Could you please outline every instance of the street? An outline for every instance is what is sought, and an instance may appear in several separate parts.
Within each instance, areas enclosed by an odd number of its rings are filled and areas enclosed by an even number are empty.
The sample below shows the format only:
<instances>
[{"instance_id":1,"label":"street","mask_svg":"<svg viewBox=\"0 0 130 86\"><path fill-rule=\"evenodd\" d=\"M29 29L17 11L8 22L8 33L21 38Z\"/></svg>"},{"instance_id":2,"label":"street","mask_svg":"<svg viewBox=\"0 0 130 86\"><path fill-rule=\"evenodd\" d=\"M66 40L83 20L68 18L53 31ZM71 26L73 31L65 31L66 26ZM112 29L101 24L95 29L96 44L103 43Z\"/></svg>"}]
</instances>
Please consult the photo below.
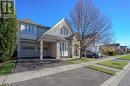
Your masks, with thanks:
<instances>
[{"instance_id":1,"label":"street","mask_svg":"<svg viewBox=\"0 0 130 86\"><path fill-rule=\"evenodd\" d=\"M44 77L42 77L35 79L25 81L12 84L12 86L100 86L101 82L102 83L111 77L110 75L100 72L93 70L83 67L81 68L75 69L64 72L59 73L51 75Z\"/></svg>"}]
</instances>

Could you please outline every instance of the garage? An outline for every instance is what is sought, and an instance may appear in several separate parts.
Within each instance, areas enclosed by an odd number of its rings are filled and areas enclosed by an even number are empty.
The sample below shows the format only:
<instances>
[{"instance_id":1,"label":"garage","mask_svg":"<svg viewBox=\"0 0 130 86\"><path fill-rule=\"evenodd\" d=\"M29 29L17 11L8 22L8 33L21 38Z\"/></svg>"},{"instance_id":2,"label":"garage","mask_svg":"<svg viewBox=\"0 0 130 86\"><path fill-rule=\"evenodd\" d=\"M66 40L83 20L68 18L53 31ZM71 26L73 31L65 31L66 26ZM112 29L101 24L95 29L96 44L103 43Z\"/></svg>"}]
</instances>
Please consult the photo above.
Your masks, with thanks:
<instances>
[{"instance_id":1,"label":"garage","mask_svg":"<svg viewBox=\"0 0 130 86\"><path fill-rule=\"evenodd\" d=\"M23 42L22 44L21 42L20 53L21 51L20 56L23 57L39 57L38 46L36 43L27 43Z\"/></svg>"}]
</instances>

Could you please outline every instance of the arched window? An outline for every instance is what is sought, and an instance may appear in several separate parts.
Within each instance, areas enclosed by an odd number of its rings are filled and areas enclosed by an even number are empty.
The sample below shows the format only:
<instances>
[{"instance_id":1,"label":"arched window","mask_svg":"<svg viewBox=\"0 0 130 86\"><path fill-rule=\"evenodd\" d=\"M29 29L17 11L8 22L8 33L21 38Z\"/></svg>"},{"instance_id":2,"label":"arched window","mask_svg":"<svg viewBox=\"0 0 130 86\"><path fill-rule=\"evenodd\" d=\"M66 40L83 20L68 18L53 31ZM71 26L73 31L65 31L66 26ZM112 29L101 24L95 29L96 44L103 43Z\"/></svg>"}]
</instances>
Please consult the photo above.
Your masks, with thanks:
<instances>
[{"instance_id":1,"label":"arched window","mask_svg":"<svg viewBox=\"0 0 130 86\"><path fill-rule=\"evenodd\" d=\"M64 27L62 27L60 33L67 36L68 34L68 30Z\"/></svg>"},{"instance_id":2,"label":"arched window","mask_svg":"<svg viewBox=\"0 0 130 86\"><path fill-rule=\"evenodd\" d=\"M65 29L61 28L61 32L59 33L63 34L63 30Z\"/></svg>"},{"instance_id":3,"label":"arched window","mask_svg":"<svg viewBox=\"0 0 130 86\"><path fill-rule=\"evenodd\" d=\"M68 31L69 30L65 29L65 35L68 35Z\"/></svg>"}]
</instances>

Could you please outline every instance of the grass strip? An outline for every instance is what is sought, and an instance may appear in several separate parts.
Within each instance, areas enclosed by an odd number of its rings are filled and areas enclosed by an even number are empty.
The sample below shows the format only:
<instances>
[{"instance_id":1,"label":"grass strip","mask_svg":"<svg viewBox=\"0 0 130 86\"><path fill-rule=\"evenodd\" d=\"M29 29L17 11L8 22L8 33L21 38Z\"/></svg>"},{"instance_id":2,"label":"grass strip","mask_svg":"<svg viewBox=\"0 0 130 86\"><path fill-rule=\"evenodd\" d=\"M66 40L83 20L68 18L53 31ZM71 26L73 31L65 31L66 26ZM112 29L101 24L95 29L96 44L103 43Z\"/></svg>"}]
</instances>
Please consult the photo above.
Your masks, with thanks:
<instances>
[{"instance_id":1,"label":"grass strip","mask_svg":"<svg viewBox=\"0 0 130 86\"><path fill-rule=\"evenodd\" d=\"M108 60L110 61L106 61L98 63L98 64L111 67L119 69L124 69L122 68L128 64L127 62L116 61Z\"/></svg>"},{"instance_id":2,"label":"grass strip","mask_svg":"<svg viewBox=\"0 0 130 86\"><path fill-rule=\"evenodd\" d=\"M126 60L130 60L130 55L126 55L128 56L123 56L117 59Z\"/></svg>"},{"instance_id":3,"label":"grass strip","mask_svg":"<svg viewBox=\"0 0 130 86\"><path fill-rule=\"evenodd\" d=\"M4 85L0 85L1 86L10 86L7 84L2 84Z\"/></svg>"},{"instance_id":4,"label":"grass strip","mask_svg":"<svg viewBox=\"0 0 130 86\"><path fill-rule=\"evenodd\" d=\"M11 60L7 61L3 63L0 64L0 76L12 73L15 67L15 60Z\"/></svg>"},{"instance_id":5,"label":"grass strip","mask_svg":"<svg viewBox=\"0 0 130 86\"><path fill-rule=\"evenodd\" d=\"M97 71L99 71L110 75L114 75L115 73L115 71L101 67L93 65L86 66L89 67L87 68L93 69Z\"/></svg>"},{"instance_id":6,"label":"grass strip","mask_svg":"<svg viewBox=\"0 0 130 86\"><path fill-rule=\"evenodd\" d=\"M96 59L88 58L75 58L77 59L68 60L69 63L73 64L77 64L90 61L94 61Z\"/></svg>"}]
</instances>

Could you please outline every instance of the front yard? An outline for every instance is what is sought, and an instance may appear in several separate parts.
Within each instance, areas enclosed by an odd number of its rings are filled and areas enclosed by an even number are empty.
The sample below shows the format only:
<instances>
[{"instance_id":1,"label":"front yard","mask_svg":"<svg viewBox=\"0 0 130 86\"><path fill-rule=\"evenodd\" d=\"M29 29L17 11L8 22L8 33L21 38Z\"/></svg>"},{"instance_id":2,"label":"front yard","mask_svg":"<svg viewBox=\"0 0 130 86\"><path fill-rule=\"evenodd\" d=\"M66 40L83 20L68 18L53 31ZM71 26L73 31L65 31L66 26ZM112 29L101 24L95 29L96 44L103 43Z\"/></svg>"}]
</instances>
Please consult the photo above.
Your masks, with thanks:
<instances>
[{"instance_id":1,"label":"front yard","mask_svg":"<svg viewBox=\"0 0 130 86\"><path fill-rule=\"evenodd\" d=\"M14 71L15 65L15 60L11 60L4 62L0 64L0 76L12 73Z\"/></svg>"},{"instance_id":2,"label":"front yard","mask_svg":"<svg viewBox=\"0 0 130 86\"><path fill-rule=\"evenodd\" d=\"M70 60L67 61L71 64L79 64L85 62L91 61L95 61L97 59L89 58L79 58Z\"/></svg>"},{"instance_id":3,"label":"front yard","mask_svg":"<svg viewBox=\"0 0 130 86\"><path fill-rule=\"evenodd\" d=\"M111 60L103 62L98 63L98 64L111 67L120 69L124 69L122 68L128 64L129 63L125 62L120 62L122 61L118 62L120 61L114 61Z\"/></svg>"},{"instance_id":4,"label":"front yard","mask_svg":"<svg viewBox=\"0 0 130 86\"><path fill-rule=\"evenodd\" d=\"M130 55L126 55L128 56L123 56L118 59L125 60L130 60Z\"/></svg>"},{"instance_id":5,"label":"front yard","mask_svg":"<svg viewBox=\"0 0 130 86\"><path fill-rule=\"evenodd\" d=\"M2 84L4 85L0 85L1 86L10 86L7 84Z\"/></svg>"},{"instance_id":6,"label":"front yard","mask_svg":"<svg viewBox=\"0 0 130 86\"><path fill-rule=\"evenodd\" d=\"M94 65L90 65L86 67L89 67L87 68L93 69L98 71L103 72L110 75L114 75L115 73L115 71L105 68L96 66Z\"/></svg>"},{"instance_id":7,"label":"front yard","mask_svg":"<svg viewBox=\"0 0 130 86\"><path fill-rule=\"evenodd\" d=\"M110 60L102 62L100 62L96 64L87 66L88 68L93 69L98 71L103 72L110 75L114 75L117 71L119 71L125 67L128 63L130 60L130 55L125 55L127 56L121 56L121 57L114 60ZM128 61L128 62L127 63L127 61Z\"/></svg>"}]
</instances>

